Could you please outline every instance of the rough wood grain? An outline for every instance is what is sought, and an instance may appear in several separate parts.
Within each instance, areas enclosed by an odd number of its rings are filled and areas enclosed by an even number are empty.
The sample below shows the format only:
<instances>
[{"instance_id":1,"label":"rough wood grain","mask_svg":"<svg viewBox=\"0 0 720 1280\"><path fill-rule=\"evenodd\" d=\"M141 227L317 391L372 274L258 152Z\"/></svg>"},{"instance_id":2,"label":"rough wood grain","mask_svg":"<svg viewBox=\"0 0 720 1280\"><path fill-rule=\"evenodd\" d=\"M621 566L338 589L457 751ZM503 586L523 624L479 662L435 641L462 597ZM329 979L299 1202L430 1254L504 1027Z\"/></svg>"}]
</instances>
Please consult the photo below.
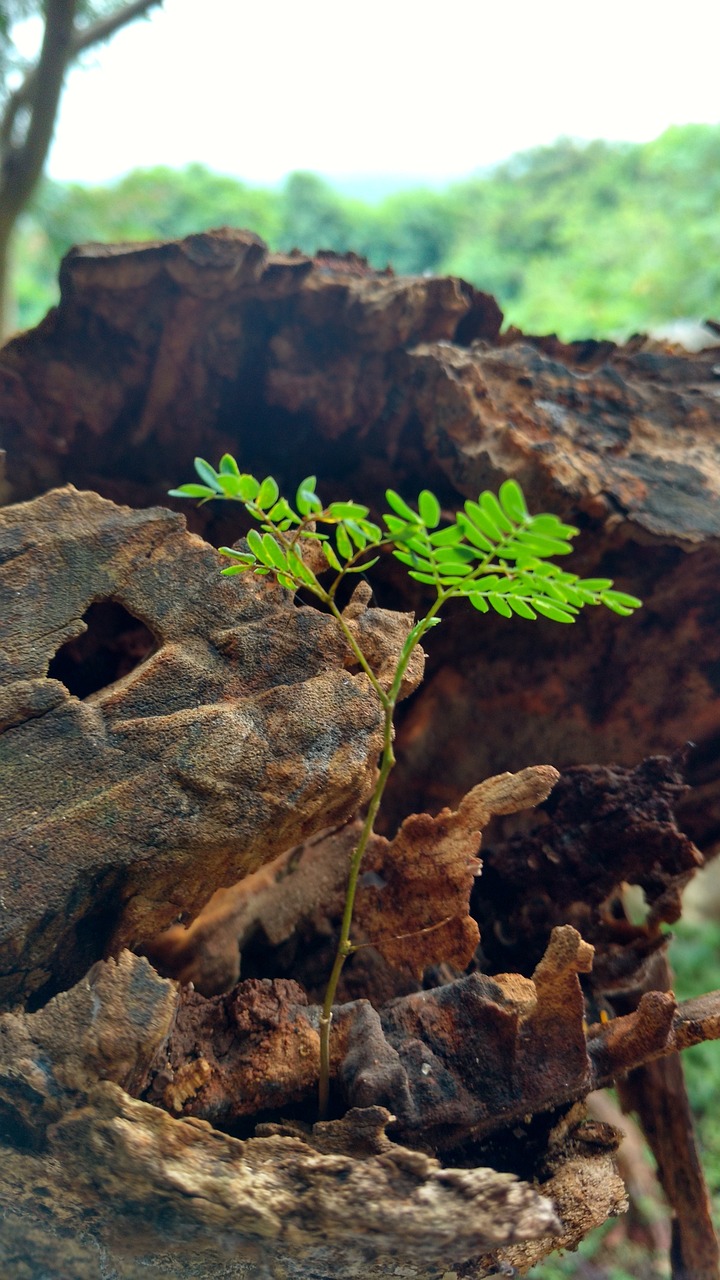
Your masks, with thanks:
<instances>
[{"instance_id":1,"label":"rough wood grain","mask_svg":"<svg viewBox=\"0 0 720 1280\"><path fill-rule=\"evenodd\" d=\"M533 509L552 509L582 528L576 565L581 572L611 576L647 602L643 611L623 623L597 609L571 629L490 618L473 627L458 612L432 635L428 680L400 728L401 761L385 809L396 824L409 812L456 805L477 779L544 760L556 766L595 762L633 765L646 755L673 752L687 739L696 743L688 808L691 835L705 848L720 837L720 640L716 585L720 571L720 376L716 351L688 354L637 339L625 347L589 341L571 344L500 331L502 316L494 300L456 279L399 278L373 271L352 255L273 255L251 234L227 229L168 244L82 247L71 251L61 269L61 303L35 331L15 338L0 354L0 404L8 490L17 500L69 481L139 507L162 500L167 489L190 476L195 453L216 461L230 447L248 468L274 473L288 489L312 469L328 497L351 495L379 506L387 483L411 497L429 483L450 509L511 473L523 482ZM213 506L192 519L218 543L237 537L237 509ZM389 575L379 599L390 606L411 608L418 600L402 575Z\"/></svg>"},{"instance_id":2,"label":"rough wood grain","mask_svg":"<svg viewBox=\"0 0 720 1280\"><path fill-rule=\"evenodd\" d=\"M3 913L0 919L0 992L5 1002L66 987L108 950L141 942L185 914L194 914L220 884L231 884L315 830L353 814L371 787L382 738L380 705L365 676L350 674L354 659L336 623L260 579L221 578L218 553L186 530L183 518L163 509L133 511L68 487L0 512L0 744ZM130 673L81 701L47 674L48 664L61 645L85 631L85 610L98 600L119 603L155 636L155 651ZM408 615L368 610L369 652L383 678L412 623Z\"/></svg>"},{"instance_id":3,"label":"rough wood grain","mask_svg":"<svg viewBox=\"0 0 720 1280\"><path fill-rule=\"evenodd\" d=\"M0 1196L4 1217L0 1251L7 1275L26 1276L49 1264L56 1274L90 1275L93 1262L111 1280L163 1274L164 1260L174 1276L334 1276L344 1280L358 1273L380 1278L411 1252L417 1280L433 1277L452 1260L471 1264L473 1276L489 1274L498 1248L535 1242L541 1257L560 1228L550 1199L511 1175L486 1168L445 1168L434 1158L391 1141L384 1132L391 1116L381 1107L351 1111L342 1119L306 1128L271 1124L246 1141L237 1140L196 1119L178 1119L124 1091L146 1067L145 1048L166 1038L179 1000L175 985L159 978L146 961L123 953L118 962L100 963L78 986L56 998L35 1014L0 1016L0 1118L2 1125ZM577 1181L595 1176L600 1192L593 1216L622 1207L623 1190L608 1164L607 1152L578 1161L574 1146L571 1164L558 1145L555 1173Z\"/></svg>"}]
</instances>

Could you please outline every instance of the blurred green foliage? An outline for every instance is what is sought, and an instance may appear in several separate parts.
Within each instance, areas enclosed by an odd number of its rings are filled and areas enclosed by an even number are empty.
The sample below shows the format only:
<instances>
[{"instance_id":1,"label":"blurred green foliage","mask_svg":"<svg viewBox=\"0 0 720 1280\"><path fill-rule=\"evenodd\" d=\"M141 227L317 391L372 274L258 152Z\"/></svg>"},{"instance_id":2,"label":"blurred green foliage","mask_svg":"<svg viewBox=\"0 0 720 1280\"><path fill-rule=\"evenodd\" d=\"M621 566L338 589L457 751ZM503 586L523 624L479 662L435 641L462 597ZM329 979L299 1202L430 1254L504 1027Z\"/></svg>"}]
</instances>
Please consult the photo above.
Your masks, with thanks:
<instances>
[{"instance_id":1,"label":"blurred green foliage","mask_svg":"<svg viewBox=\"0 0 720 1280\"><path fill-rule=\"evenodd\" d=\"M70 245L89 240L104 241L165 239L224 225L250 228L276 249L357 251L380 269L389 264L400 274L458 274L497 297L508 321L530 332L557 332L561 337L620 336L681 317L700 318L720 315L720 126L693 125L671 128L653 142L641 145L562 141L515 156L501 166L440 191L417 189L398 192L374 204L339 194L326 182L311 173L293 173L280 189L259 189L193 164L180 172L161 167L132 173L111 185L96 187L45 182L22 221L15 253L15 290L18 327L34 325L57 298L57 262Z\"/></svg>"}]
</instances>

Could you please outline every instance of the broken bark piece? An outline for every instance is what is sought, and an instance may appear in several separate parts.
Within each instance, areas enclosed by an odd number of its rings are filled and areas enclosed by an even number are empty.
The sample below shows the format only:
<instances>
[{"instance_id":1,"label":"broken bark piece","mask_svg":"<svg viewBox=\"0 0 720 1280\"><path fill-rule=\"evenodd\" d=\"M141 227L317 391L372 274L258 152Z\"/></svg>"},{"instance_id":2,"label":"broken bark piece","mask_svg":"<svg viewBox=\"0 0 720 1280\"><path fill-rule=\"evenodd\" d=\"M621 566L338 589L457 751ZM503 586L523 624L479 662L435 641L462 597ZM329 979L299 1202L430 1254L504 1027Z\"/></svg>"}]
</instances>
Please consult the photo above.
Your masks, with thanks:
<instances>
[{"instance_id":1,"label":"broken bark piece","mask_svg":"<svg viewBox=\"0 0 720 1280\"><path fill-rule=\"evenodd\" d=\"M365 1275L382 1277L391 1259L411 1256L420 1280L435 1280L439 1264L472 1278L490 1274L499 1264L530 1265L558 1247L573 1247L588 1229L624 1207L623 1188L610 1163L617 1134L563 1105L538 1148L535 1188L507 1173L467 1164L467 1130L460 1140L466 1167L460 1168L396 1141L404 1126L377 1102L315 1127L281 1121L261 1125L256 1136L240 1141L190 1113L206 1087L214 1042L221 1058L242 1056L242 1041L268 1033L268 1055L247 1054L258 1087L262 1062L266 1088L277 1101L303 1055L312 1059L319 1009L309 1009L292 983L248 982L230 996L208 1001L157 976L146 960L124 953L117 961L99 963L88 978L35 1013L0 1015L0 1196L5 1210L0 1257L37 1268L56 1246L58 1258L84 1280L89 1251L103 1251L110 1277L139 1280L160 1255L171 1255L175 1276L208 1276L231 1259L238 1277L261 1274L271 1260L304 1275L308 1267L349 1280L362 1259ZM473 1044L458 1044L451 1027L461 1027L465 1043L475 1034L489 1064L496 1041L474 1031L482 1002L477 981L467 979L427 994L422 1017L418 997L405 1001L407 1029L422 1035L387 1047L404 1070L425 1053L428 1063L453 1050L467 1092L483 1090L482 1066L470 1058ZM558 931L537 986L513 975L487 989L487 1001L514 1017L521 1030L517 1066L543 1051L540 1023L530 1031L528 1021L553 1005L539 993L544 986L558 994L573 970L588 964L585 945L571 930ZM183 1016L193 1021L205 1054L186 1057L165 1099L166 1110L130 1096L125 1087L141 1083L168 1054ZM363 1002L338 1008L334 1061L363 1038L369 1053L367 1012L379 1026L378 1014ZM557 1076L541 1101L556 1107L559 1095L593 1086L593 1072L563 1076L558 1058ZM698 1038L707 1024L720 1031L720 997L680 1018ZM432 1119L435 1096L422 1070L407 1075L415 1102ZM235 1000L235 1026L208 1018L206 1009L228 1007ZM609 1035L608 1024L593 1030L589 1046ZM391 1007L387 1026L400 1027L399 1012ZM522 1128L520 1097L509 1105ZM562 1209L562 1228L554 1211L555 1196ZM499 1133L510 1112L494 1120ZM521 1085L531 1106L531 1086ZM626 1053L616 1066L630 1066Z\"/></svg>"},{"instance_id":2,"label":"broken bark piece","mask_svg":"<svg viewBox=\"0 0 720 1280\"><path fill-rule=\"evenodd\" d=\"M381 709L365 675L349 672L352 656L335 621L256 578L221 578L218 553L186 530L184 519L166 510L133 511L70 488L0 511L0 714L1 820L5 850L4 907L0 924L0 996L5 1002L67 986L106 952L154 935L180 915L198 911L214 887L237 880L320 827L352 815L372 787L382 739ZM86 610L96 601L113 601L146 626L156 641L155 651L126 676L80 700L47 674L49 663L64 643L84 633ZM379 669L394 661L413 620L373 609L370 627Z\"/></svg>"},{"instance_id":3,"label":"broken bark piece","mask_svg":"<svg viewBox=\"0 0 720 1280\"><path fill-rule=\"evenodd\" d=\"M373 947L393 968L417 980L430 965L444 963L464 969L471 960L478 941L477 925L468 913L471 888L481 865L477 857L483 830L494 815L518 812L544 801L558 776L549 766L533 766L515 775L505 774L481 782L468 793L456 811L444 810L434 818L427 814L408 816L392 841L376 835L371 838L364 856L354 915L352 937L356 945ZM219 993L233 985L240 973L238 953L258 928L275 947L302 925L313 920L338 921L342 913L350 859L363 825L358 820L338 830L315 838L229 889L217 892L187 929L177 924L145 946L145 952L164 974L193 984L204 995Z\"/></svg>"},{"instance_id":4,"label":"broken bark piece","mask_svg":"<svg viewBox=\"0 0 720 1280\"><path fill-rule=\"evenodd\" d=\"M583 997L578 975L588 973L593 951L570 926L555 930L546 953L530 981L514 973L491 978L477 973L440 987L400 997L375 1010L366 999L339 1005L334 1009L330 1070L345 1106L386 1108L394 1115L393 1135L413 1147L450 1152L526 1122L526 1117L566 1106L642 1063L664 1057L701 1039L720 1038L720 994L680 1005L664 992L648 992L635 1013L585 1029ZM313 1107L319 1064L319 1006L309 1006L303 989L289 980L249 979L227 995L206 999L194 991L182 989L174 1029L149 1070L142 1095L173 1112L204 1119L232 1132L255 1116L301 1104Z\"/></svg>"},{"instance_id":5,"label":"broken bark piece","mask_svg":"<svg viewBox=\"0 0 720 1280\"><path fill-rule=\"evenodd\" d=\"M166 488L178 481L178 468L189 470L194 454L224 452L230 421L236 426L239 418L231 407L227 425L217 427L236 386L256 387L240 420L247 424L246 458L258 453L254 401L267 392L284 417L322 410L322 437L344 437L349 425L381 414L393 384L392 353L419 341L452 339L461 321L478 337L496 337L503 317L495 299L456 279L422 278L404 279L374 271L353 255L321 254L315 261L298 253L275 255L252 233L227 228L165 244L85 246L71 250L61 266L61 307L44 323L42 367L35 365L38 338L21 335L4 349L2 407L16 500L70 480L94 487L115 475L116 495L123 489L122 461L129 451L137 458L151 458L153 479L170 467ZM110 366L81 332L93 313L96 339L109 342ZM56 346L69 322L75 335L71 353ZM291 456L308 460L307 439L298 440ZM143 479L134 482L133 500L142 505ZM72 460L85 455L82 476Z\"/></svg>"},{"instance_id":6,"label":"broken bark piece","mask_svg":"<svg viewBox=\"0 0 720 1280\"><path fill-rule=\"evenodd\" d=\"M558 923L572 923L596 950L589 987L600 1000L638 985L645 965L667 941L659 926L679 919L682 891L704 860L695 845L679 827L676 812L687 793L683 753L672 758L653 757L630 769L619 766L578 766L564 771L544 805L541 820L528 831L490 841L485 848L483 875L473 891L473 911L480 925L484 958L489 968L526 971L539 960L551 929ZM648 912L644 923L635 925L628 920L619 898L624 883L641 887Z\"/></svg>"},{"instance_id":7,"label":"broken bark piece","mask_svg":"<svg viewBox=\"0 0 720 1280\"><path fill-rule=\"evenodd\" d=\"M382 1277L390 1260L411 1253L421 1280L441 1264L472 1261L479 1277L492 1269L482 1258L500 1247L540 1238L547 1243L560 1228L550 1200L512 1175L487 1168L444 1168L437 1159L393 1143L384 1132L391 1118L383 1108L355 1111L315 1129L265 1125L260 1136L241 1142L195 1119L180 1119L126 1094L119 1081L134 1081L145 1067L148 1048L166 1036L179 995L174 985L155 976L147 961L125 954L116 962L99 964L90 980L54 998L39 1013L0 1016L0 1195L5 1213L0 1259L13 1261L14 1275L43 1261L55 1245L55 1273L70 1260L77 1276L87 1275L88 1254L102 1253L107 1276L140 1279L161 1255L173 1257L175 1276L257 1274L281 1264L300 1277L308 1266L345 1280L362 1262L365 1274ZM36 1126L30 1131L24 1122L31 1104ZM61 1034L62 1024L72 1028L70 1045Z\"/></svg>"}]
</instances>

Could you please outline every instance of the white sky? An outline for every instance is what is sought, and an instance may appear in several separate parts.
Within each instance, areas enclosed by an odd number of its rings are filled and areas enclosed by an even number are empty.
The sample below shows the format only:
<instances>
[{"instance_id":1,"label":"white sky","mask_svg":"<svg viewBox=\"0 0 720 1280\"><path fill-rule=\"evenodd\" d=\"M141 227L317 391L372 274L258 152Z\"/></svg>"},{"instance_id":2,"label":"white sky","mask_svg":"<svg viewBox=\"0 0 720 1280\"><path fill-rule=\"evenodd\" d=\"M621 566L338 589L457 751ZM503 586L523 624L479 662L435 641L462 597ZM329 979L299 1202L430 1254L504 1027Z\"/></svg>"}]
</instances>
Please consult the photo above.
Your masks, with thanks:
<instances>
[{"instance_id":1,"label":"white sky","mask_svg":"<svg viewBox=\"0 0 720 1280\"><path fill-rule=\"evenodd\" d=\"M164 8L121 32L69 76L49 165L53 178L93 183L113 178L133 168L162 164L178 167L194 161L254 183L275 183L293 169L310 169L330 177L364 173L438 180L462 175L562 135L643 141L656 137L671 123L720 122L720 0L599 0L362 0L164 0Z\"/></svg>"}]
</instances>

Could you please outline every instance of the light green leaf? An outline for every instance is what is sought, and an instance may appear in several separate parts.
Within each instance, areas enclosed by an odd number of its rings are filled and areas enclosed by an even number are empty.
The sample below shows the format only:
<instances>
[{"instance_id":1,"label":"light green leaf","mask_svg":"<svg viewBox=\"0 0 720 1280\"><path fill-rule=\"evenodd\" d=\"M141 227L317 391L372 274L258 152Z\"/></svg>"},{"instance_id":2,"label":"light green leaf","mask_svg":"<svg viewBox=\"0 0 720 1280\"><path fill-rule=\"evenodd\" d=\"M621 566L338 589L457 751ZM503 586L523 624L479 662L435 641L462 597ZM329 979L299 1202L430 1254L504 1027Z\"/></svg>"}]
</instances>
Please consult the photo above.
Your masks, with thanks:
<instances>
[{"instance_id":1,"label":"light green leaf","mask_svg":"<svg viewBox=\"0 0 720 1280\"><path fill-rule=\"evenodd\" d=\"M442 564L456 563L466 566L475 562L478 558L478 552L476 548L461 544L459 545L438 548L433 551L433 559Z\"/></svg>"},{"instance_id":2,"label":"light green leaf","mask_svg":"<svg viewBox=\"0 0 720 1280\"><path fill-rule=\"evenodd\" d=\"M240 551L232 547L222 546L219 549L219 553L227 557L233 558L248 564L255 564L255 556L251 553Z\"/></svg>"},{"instance_id":3,"label":"light green leaf","mask_svg":"<svg viewBox=\"0 0 720 1280\"><path fill-rule=\"evenodd\" d=\"M293 551L288 551L287 556L288 566L295 577L309 586L315 587L317 585L315 576L312 570L305 563L300 555Z\"/></svg>"},{"instance_id":4,"label":"light green leaf","mask_svg":"<svg viewBox=\"0 0 720 1280\"><path fill-rule=\"evenodd\" d=\"M266 554L265 562L275 568L286 571L288 567L286 557L281 547L271 533L265 533L262 537L262 541Z\"/></svg>"},{"instance_id":5,"label":"light green leaf","mask_svg":"<svg viewBox=\"0 0 720 1280\"><path fill-rule=\"evenodd\" d=\"M364 532L360 526L356 521L347 518L343 523L350 537L358 550L363 550L366 545L368 540Z\"/></svg>"},{"instance_id":6,"label":"light green leaf","mask_svg":"<svg viewBox=\"0 0 720 1280\"><path fill-rule=\"evenodd\" d=\"M252 503L259 490L259 483L256 478L248 474L244 474L240 476L239 495L242 501L247 505Z\"/></svg>"},{"instance_id":7,"label":"light green leaf","mask_svg":"<svg viewBox=\"0 0 720 1280\"><path fill-rule=\"evenodd\" d=\"M487 553L494 551L494 544L485 534L480 531L469 517L463 512L458 512L456 518L457 522L457 526L466 539L481 550Z\"/></svg>"},{"instance_id":8,"label":"light green leaf","mask_svg":"<svg viewBox=\"0 0 720 1280\"><path fill-rule=\"evenodd\" d=\"M331 542L322 542L322 548L323 552L330 568L338 572L342 572L342 566L330 543Z\"/></svg>"},{"instance_id":9,"label":"light green leaf","mask_svg":"<svg viewBox=\"0 0 720 1280\"><path fill-rule=\"evenodd\" d=\"M449 561L451 562L436 563L435 567L437 571L443 578L455 581L472 575L473 571L473 566L459 561Z\"/></svg>"},{"instance_id":10,"label":"light green leaf","mask_svg":"<svg viewBox=\"0 0 720 1280\"><path fill-rule=\"evenodd\" d=\"M536 589L539 594L544 597L548 597L560 603L564 603L564 596L561 589L556 582L549 578L540 577L538 581Z\"/></svg>"},{"instance_id":11,"label":"light green leaf","mask_svg":"<svg viewBox=\"0 0 720 1280\"><path fill-rule=\"evenodd\" d=\"M589 591L596 592L603 592L613 587L613 580L602 578L596 578L594 579L582 579L578 580L578 586Z\"/></svg>"},{"instance_id":12,"label":"light green leaf","mask_svg":"<svg viewBox=\"0 0 720 1280\"><path fill-rule=\"evenodd\" d=\"M274 478L268 475L263 481L255 499L256 505L265 511L274 506L278 500L279 494L279 488Z\"/></svg>"},{"instance_id":13,"label":"light green leaf","mask_svg":"<svg viewBox=\"0 0 720 1280\"><path fill-rule=\"evenodd\" d=\"M473 607L483 613L487 613L489 608L486 598L479 594L470 593L468 597Z\"/></svg>"},{"instance_id":14,"label":"light green leaf","mask_svg":"<svg viewBox=\"0 0 720 1280\"><path fill-rule=\"evenodd\" d=\"M407 504L397 492L392 489L388 489L385 494L387 502L395 513L414 525L421 523L420 518L416 512Z\"/></svg>"},{"instance_id":15,"label":"light green leaf","mask_svg":"<svg viewBox=\"0 0 720 1280\"><path fill-rule=\"evenodd\" d=\"M244 487L243 482L243 477L228 473L219 474L218 480L225 497L242 500L242 492Z\"/></svg>"},{"instance_id":16,"label":"light green leaf","mask_svg":"<svg viewBox=\"0 0 720 1280\"><path fill-rule=\"evenodd\" d=\"M533 554L542 558L551 556L571 554L572 548L568 542L542 534L537 534L532 528L518 531L517 538L522 547L528 550Z\"/></svg>"},{"instance_id":17,"label":"light green leaf","mask_svg":"<svg viewBox=\"0 0 720 1280\"><path fill-rule=\"evenodd\" d=\"M253 568L252 564L237 564L224 568L220 571L222 576L230 576L242 573L247 572Z\"/></svg>"},{"instance_id":18,"label":"light green leaf","mask_svg":"<svg viewBox=\"0 0 720 1280\"><path fill-rule=\"evenodd\" d=\"M221 458L219 466L219 474L230 474L239 475L240 473L238 465L234 457L226 452Z\"/></svg>"},{"instance_id":19,"label":"light green leaf","mask_svg":"<svg viewBox=\"0 0 720 1280\"><path fill-rule=\"evenodd\" d=\"M441 515L441 511L440 504L437 498L431 491L425 489L419 494L418 501L418 507L420 516L427 528L435 528L439 523Z\"/></svg>"},{"instance_id":20,"label":"light green leaf","mask_svg":"<svg viewBox=\"0 0 720 1280\"><path fill-rule=\"evenodd\" d=\"M578 528L571 526L562 523L557 516L547 513L542 513L537 515L532 516L532 526L535 531L554 537L569 538L577 536L580 532Z\"/></svg>"},{"instance_id":21,"label":"light green leaf","mask_svg":"<svg viewBox=\"0 0 720 1280\"><path fill-rule=\"evenodd\" d=\"M624 607L614 602L608 601L603 598L602 602L615 613L620 616L627 617L631 616L634 612L634 609Z\"/></svg>"},{"instance_id":22,"label":"light green leaf","mask_svg":"<svg viewBox=\"0 0 720 1280\"><path fill-rule=\"evenodd\" d=\"M421 583L436 586L438 585L438 581L436 577L418 570L410 569L408 572L408 576Z\"/></svg>"},{"instance_id":23,"label":"light green leaf","mask_svg":"<svg viewBox=\"0 0 720 1280\"><path fill-rule=\"evenodd\" d=\"M261 536L257 529L251 528L247 535L248 546L258 560L264 565L268 565L273 566L273 561L269 559Z\"/></svg>"},{"instance_id":24,"label":"light green leaf","mask_svg":"<svg viewBox=\"0 0 720 1280\"><path fill-rule=\"evenodd\" d=\"M560 622L570 623L575 621L575 613L570 611L569 607L563 609L559 606L541 598L535 598L532 603L538 612L549 619Z\"/></svg>"},{"instance_id":25,"label":"light green leaf","mask_svg":"<svg viewBox=\"0 0 720 1280\"><path fill-rule=\"evenodd\" d=\"M391 536L396 540L403 539L414 535L417 530L417 522L411 523L405 520L389 514L386 514L382 517Z\"/></svg>"},{"instance_id":26,"label":"light green leaf","mask_svg":"<svg viewBox=\"0 0 720 1280\"><path fill-rule=\"evenodd\" d=\"M271 508L268 513L268 518L278 525L282 521L292 523L299 523L299 518L292 510L288 502L284 497L280 497L276 503Z\"/></svg>"},{"instance_id":27,"label":"light green leaf","mask_svg":"<svg viewBox=\"0 0 720 1280\"><path fill-rule=\"evenodd\" d=\"M527 602L509 593L506 597L508 603L512 611L522 617L531 620L535 620L537 615Z\"/></svg>"},{"instance_id":28,"label":"light green leaf","mask_svg":"<svg viewBox=\"0 0 720 1280\"><path fill-rule=\"evenodd\" d=\"M431 545L437 547L457 545L463 541L463 531L456 523L429 535L429 541Z\"/></svg>"},{"instance_id":29,"label":"light green leaf","mask_svg":"<svg viewBox=\"0 0 720 1280\"><path fill-rule=\"evenodd\" d=\"M587 597L577 590L572 584L560 583L557 588L565 602L569 603L576 607L581 608L587 601Z\"/></svg>"},{"instance_id":30,"label":"light green leaf","mask_svg":"<svg viewBox=\"0 0 720 1280\"><path fill-rule=\"evenodd\" d=\"M521 524L529 518L529 514L522 488L516 480L509 478L501 486L499 492L500 505L511 521Z\"/></svg>"},{"instance_id":31,"label":"light green leaf","mask_svg":"<svg viewBox=\"0 0 720 1280\"><path fill-rule=\"evenodd\" d=\"M369 513L369 508L360 504L352 502L332 502L327 510L328 516L335 520L361 519L365 518Z\"/></svg>"},{"instance_id":32,"label":"light green leaf","mask_svg":"<svg viewBox=\"0 0 720 1280\"><path fill-rule=\"evenodd\" d=\"M379 526L373 522L366 519L362 519L357 521L359 527L363 530L366 535L368 543L372 545L377 545L382 541L384 536L383 532Z\"/></svg>"},{"instance_id":33,"label":"light green leaf","mask_svg":"<svg viewBox=\"0 0 720 1280\"><path fill-rule=\"evenodd\" d=\"M500 528L479 504L467 499L464 505L466 516L472 524L477 529L494 543L499 542L502 536ZM458 513L457 520L460 524L461 513ZM466 529L466 536L470 536ZM463 522L462 527L466 528Z\"/></svg>"},{"instance_id":34,"label":"light green leaf","mask_svg":"<svg viewBox=\"0 0 720 1280\"><path fill-rule=\"evenodd\" d=\"M408 553L404 551L396 550L392 553L400 562L410 567L423 569L432 572L435 567L431 561L424 557L422 557L415 553Z\"/></svg>"},{"instance_id":35,"label":"light green leaf","mask_svg":"<svg viewBox=\"0 0 720 1280\"><path fill-rule=\"evenodd\" d=\"M217 497L217 489L212 489L207 486L191 482L183 485L178 488L168 491L168 496L179 497L191 497L200 498L206 501Z\"/></svg>"},{"instance_id":36,"label":"light green leaf","mask_svg":"<svg viewBox=\"0 0 720 1280\"><path fill-rule=\"evenodd\" d=\"M340 524L337 528L335 537L337 549L341 557L346 560L352 559L353 551L353 547L344 524Z\"/></svg>"},{"instance_id":37,"label":"light green leaf","mask_svg":"<svg viewBox=\"0 0 720 1280\"><path fill-rule=\"evenodd\" d=\"M379 561L380 557L375 557L367 561L347 568L346 570L347 574L356 573L354 574L363 573L374 565Z\"/></svg>"},{"instance_id":38,"label":"light green leaf","mask_svg":"<svg viewBox=\"0 0 720 1280\"><path fill-rule=\"evenodd\" d=\"M213 467L202 458L196 457L194 460L194 467L201 480L205 483L218 494L222 494L222 488L219 482L219 478Z\"/></svg>"},{"instance_id":39,"label":"light green leaf","mask_svg":"<svg viewBox=\"0 0 720 1280\"><path fill-rule=\"evenodd\" d=\"M508 518L502 509L495 494L489 491L486 491L479 495L479 503L482 509L491 521L504 533L512 533L514 525Z\"/></svg>"},{"instance_id":40,"label":"light green leaf","mask_svg":"<svg viewBox=\"0 0 720 1280\"><path fill-rule=\"evenodd\" d=\"M492 608L500 615L507 618L512 617L512 610L504 597L495 593L490 593L487 598Z\"/></svg>"},{"instance_id":41,"label":"light green leaf","mask_svg":"<svg viewBox=\"0 0 720 1280\"><path fill-rule=\"evenodd\" d=\"M318 512L322 510L322 503L315 491L317 480L315 476L309 476L304 479L298 487L296 497L296 503L298 511L304 516L310 515L314 512Z\"/></svg>"},{"instance_id":42,"label":"light green leaf","mask_svg":"<svg viewBox=\"0 0 720 1280\"><path fill-rule=\"evenodd\" d=\"M603 593L603 602L610 607L617 606L628 609L631 611L642 606L642 601L636 597L620 591L612 590L608 590Z\"/></svg>"}]
</instances>

